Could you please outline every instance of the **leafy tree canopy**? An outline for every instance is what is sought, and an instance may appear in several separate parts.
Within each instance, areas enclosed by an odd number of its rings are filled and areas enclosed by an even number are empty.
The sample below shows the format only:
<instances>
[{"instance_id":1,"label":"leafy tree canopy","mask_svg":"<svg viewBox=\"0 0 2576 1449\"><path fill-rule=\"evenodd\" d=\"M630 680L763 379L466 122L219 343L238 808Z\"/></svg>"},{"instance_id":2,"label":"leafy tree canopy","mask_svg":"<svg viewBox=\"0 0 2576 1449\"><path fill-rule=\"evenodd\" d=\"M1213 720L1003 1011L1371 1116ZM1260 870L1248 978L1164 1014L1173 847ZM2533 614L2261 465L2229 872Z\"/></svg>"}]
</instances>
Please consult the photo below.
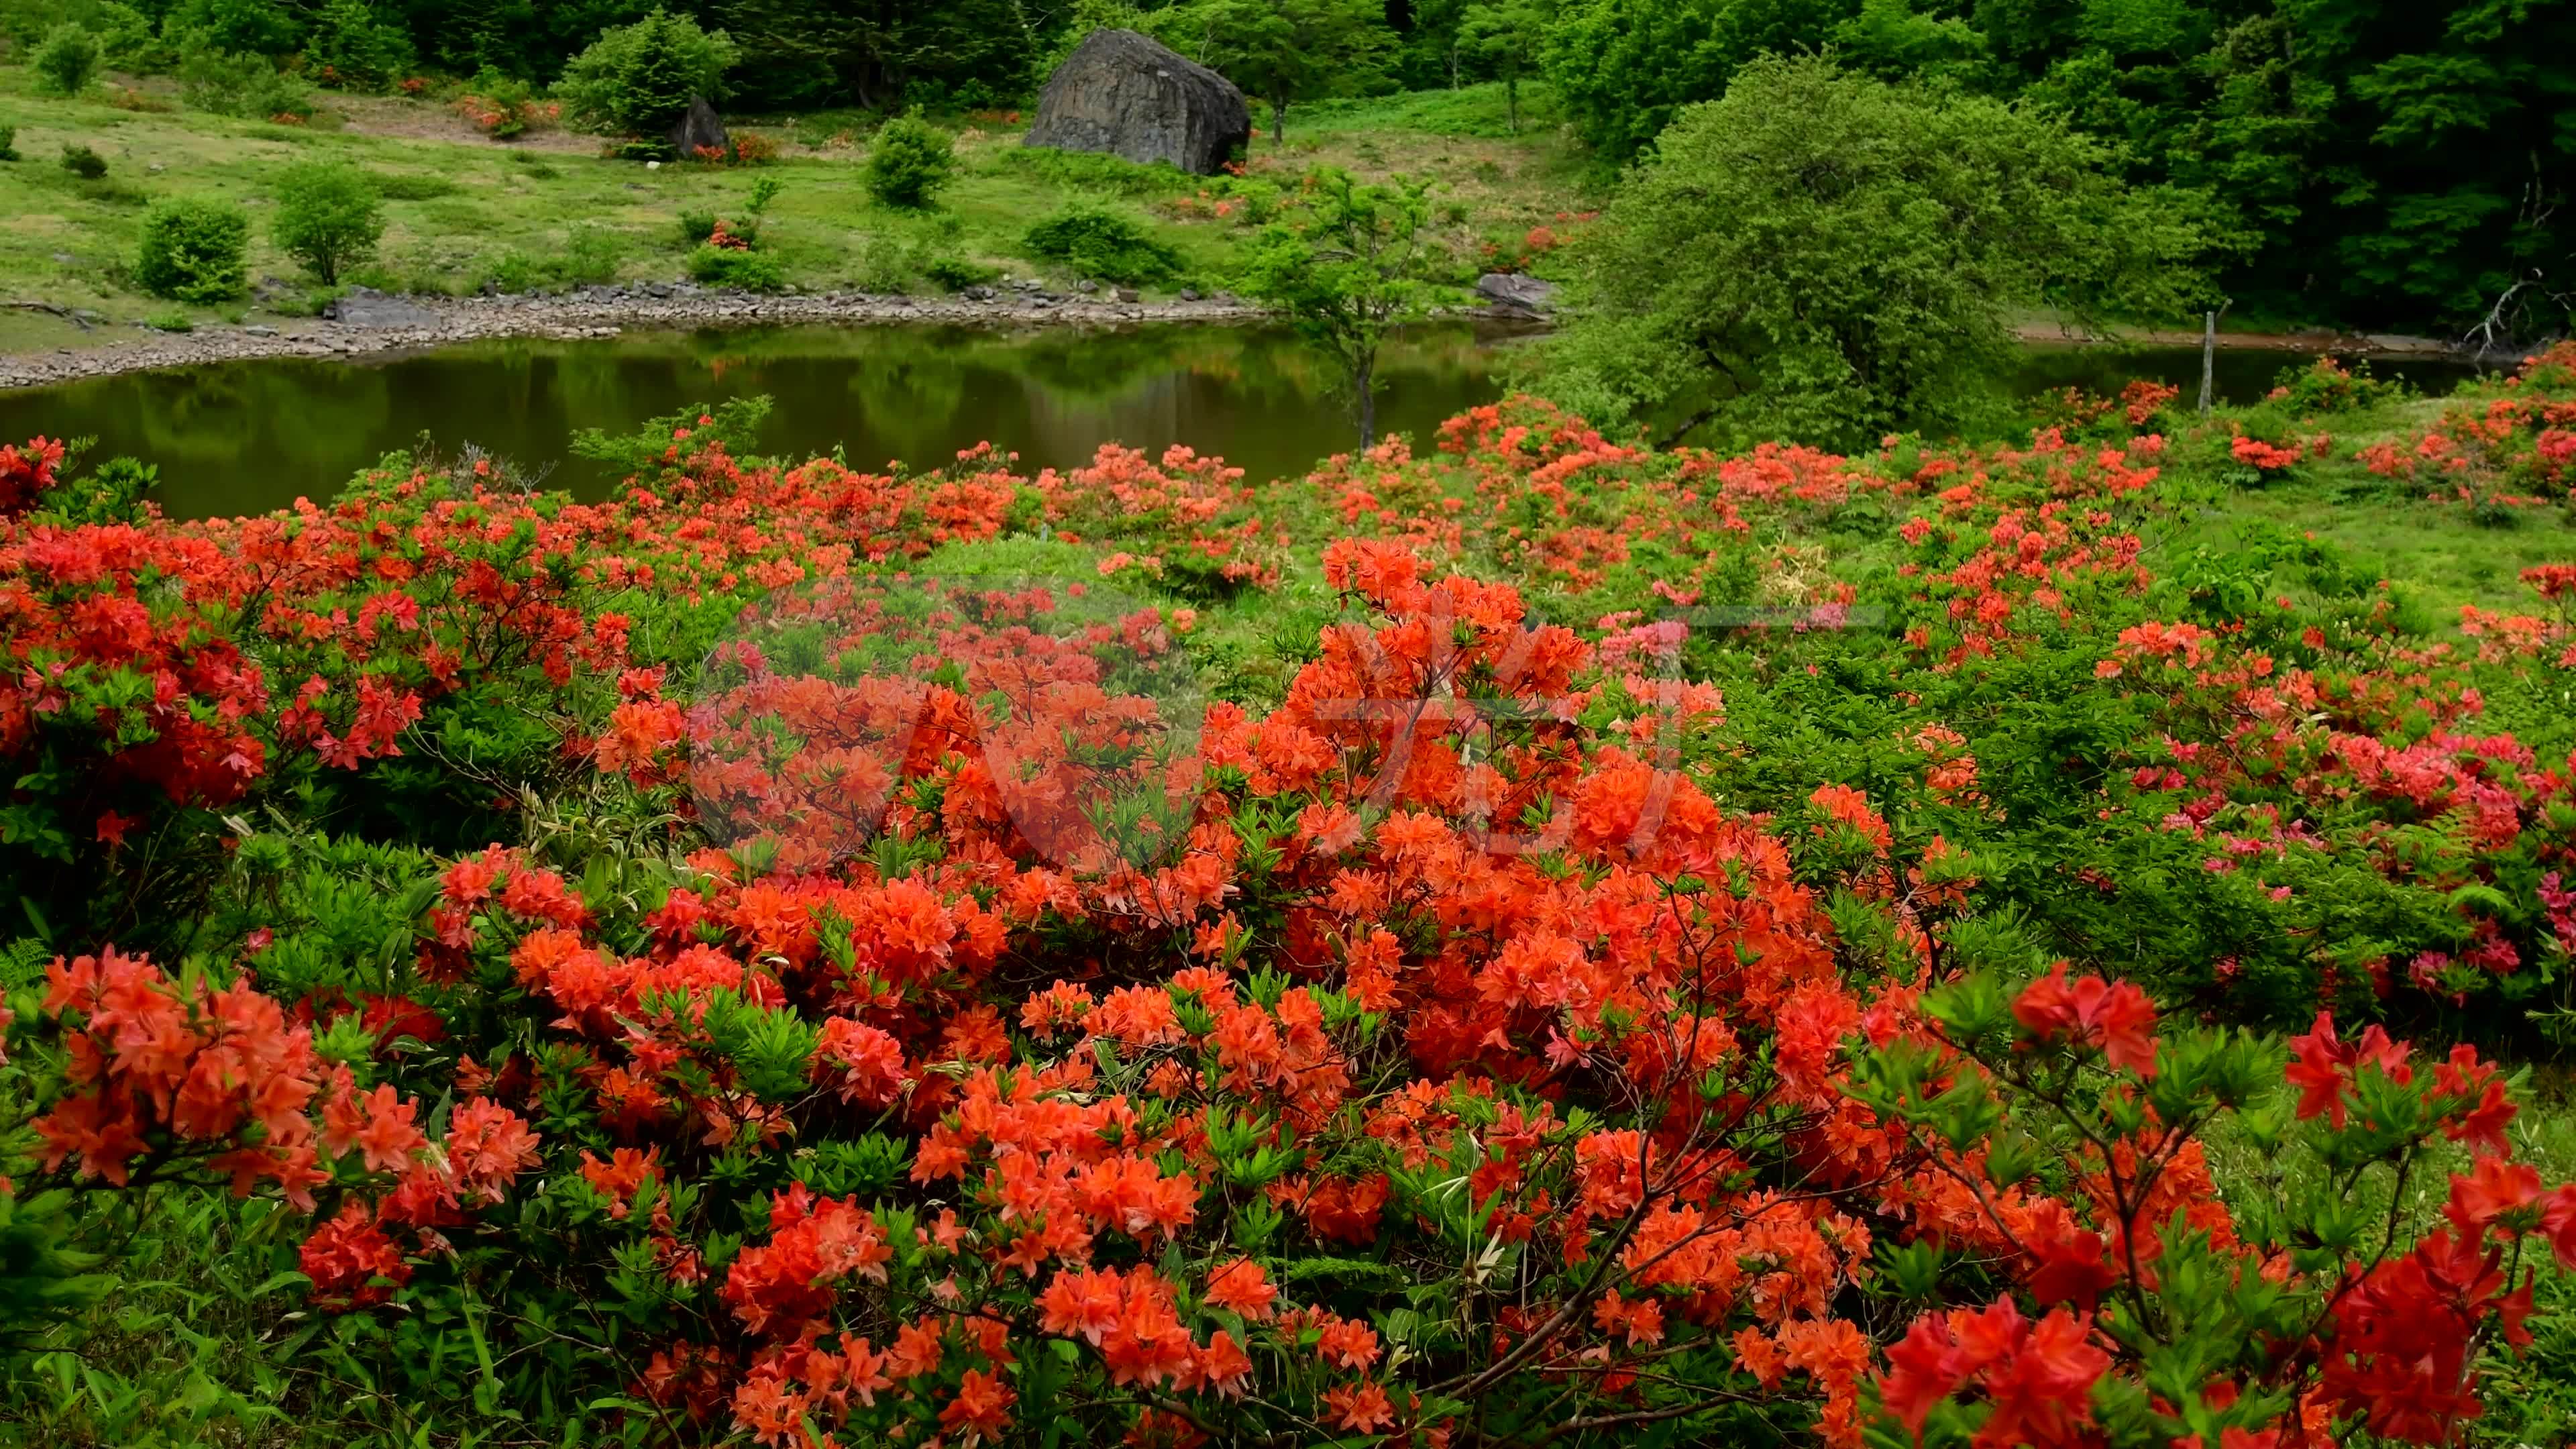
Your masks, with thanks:
<instances>
[{"instance_id":1,"label":"leafy tree canopy","mask_svg":"<svg viewBox=\"0 0 2576 1449\"><path fill-rule=\"evenodd\" d=\"M1844 449L1868 448L1887 432L1956 429L1994 401L1993 379L2010 363L2014 312L2049 304L2082 313L2108 308L2173 314L2191 302L2192 260L2204 245L2187 198L2124 186L2105 171L2106 149L2053 117L1990 98L1875 80L1819 58L1772 59L1745 66L1722 101L1686 109L1620 191L1588 246L1583 318L1549 350L1548 389L1595 419L1645 421L1679 432L1709 425L1726 440L1783 437Z\"/></svg>"}]
</instances>

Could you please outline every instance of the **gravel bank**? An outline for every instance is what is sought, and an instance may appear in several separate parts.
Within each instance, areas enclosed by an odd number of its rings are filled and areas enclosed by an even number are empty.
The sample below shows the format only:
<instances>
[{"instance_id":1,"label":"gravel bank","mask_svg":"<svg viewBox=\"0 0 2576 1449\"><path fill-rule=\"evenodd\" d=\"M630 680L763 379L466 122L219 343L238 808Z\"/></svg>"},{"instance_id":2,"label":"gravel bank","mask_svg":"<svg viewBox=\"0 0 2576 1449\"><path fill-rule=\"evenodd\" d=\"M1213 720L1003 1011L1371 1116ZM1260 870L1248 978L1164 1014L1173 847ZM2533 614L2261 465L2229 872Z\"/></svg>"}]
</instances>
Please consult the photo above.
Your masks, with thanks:
<instances>
[{"instance_id":1,"label":"gravel bank","mask_svg":"<svg viewBox=\"0 0 2576 1449\"><path fill-rule=\"evenodd\" d=\"M1228 297L1146 303L1120 301L1112 294L1054 294L1028 287L985 289L957 297L925 298L838 293L767 297L708 291L686 283L641 283L578 290L559 296L504 296L455 299L357 295L341 306L347 320L310 319L265 326L207 327L188 334L166 334L133 327L131 339L0 358L0 389L33 387L128 372L274 357L355 358L499 337L603 338L631 329L822 324L1068 325L1109 327L1142 323L1246 321L1261 315L1257 308Z\"/></svg>"}]
</instances>

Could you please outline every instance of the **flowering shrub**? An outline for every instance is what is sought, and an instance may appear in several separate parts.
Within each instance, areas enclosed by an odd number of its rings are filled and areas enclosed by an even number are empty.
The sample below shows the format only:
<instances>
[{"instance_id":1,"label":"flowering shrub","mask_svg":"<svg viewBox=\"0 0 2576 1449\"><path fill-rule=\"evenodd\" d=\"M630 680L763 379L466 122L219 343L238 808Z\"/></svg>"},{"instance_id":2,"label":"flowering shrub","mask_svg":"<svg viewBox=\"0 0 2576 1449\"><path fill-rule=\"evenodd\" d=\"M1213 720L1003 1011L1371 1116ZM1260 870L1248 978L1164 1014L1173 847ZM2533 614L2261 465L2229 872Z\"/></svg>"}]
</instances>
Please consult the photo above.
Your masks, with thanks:
<instances>
[{"instance_id":1,"label":"flowering shrub","mask_svg":"<svg viewBox=\"0 0 2576 1449\"><path fill-rule=\"evenodd\" d=\"M538 100L525 84L489 70L478 76L472 88L457 97L452 106L487 137L506 140L559 122L562 112L561 103Z\"/></svg>"},{"instance_id":2,"label":"flowering shrub","mask_svg":"<svg viewBox=\"0 0 2576 1449\"><path fill-rule=\"evenodd\" d=\"M2215 1446L2454 1441L2576 1241L2576 1194L2528 1160L2495 1051L2533 1040L2576 937L2569 726L2546 710L2576 658L2569 565L2532 568L2540 613L2471 612L2460 649L2412 633L2390 593L2291 535L2182 559L2146 546L2169 512L2166 389L2071 405L2016 446L1652 453L1518 399L1264 489L1184 448L1029 475L988 446L925 474L749 457L750 407L692 412L579 447L630 475L604 503L528 491L486 461L388 464L330 503L254 519L70 521L59 445L0 448L0 719L9 866L59 947L0 952L0 1191L97 1226L145 1191L279 1204L279 1307L309 1326L244 1350L427 1423L517 1413L544 1440L962 1445L1053 1436L1137 1444L1738 1442ZM0 1256L0 1279L75 1298L71 1257ZM2446 1021L2475 1025L2479 1044L2417 1050ZM2222 1195L2214 1156L2260 1156Z\"/></svg>"},{"instance_id":3,"label":"flowering shrub","mask_svg":"<svg viewBox=\"0 0 2576 1449\"><path fill-rule=\"evenodd\" d=\"M2386 441L2366 446L2358 455L2374 475L2415 483L2432 497L2454 501L2515 506L2566 502L2576 481L2576 344L2563 343L2526 360L2522 371L2481 395L2474 389L2446 408L2439 422L2418 434L2410 446Z\"/></svg>"}]
</instances>

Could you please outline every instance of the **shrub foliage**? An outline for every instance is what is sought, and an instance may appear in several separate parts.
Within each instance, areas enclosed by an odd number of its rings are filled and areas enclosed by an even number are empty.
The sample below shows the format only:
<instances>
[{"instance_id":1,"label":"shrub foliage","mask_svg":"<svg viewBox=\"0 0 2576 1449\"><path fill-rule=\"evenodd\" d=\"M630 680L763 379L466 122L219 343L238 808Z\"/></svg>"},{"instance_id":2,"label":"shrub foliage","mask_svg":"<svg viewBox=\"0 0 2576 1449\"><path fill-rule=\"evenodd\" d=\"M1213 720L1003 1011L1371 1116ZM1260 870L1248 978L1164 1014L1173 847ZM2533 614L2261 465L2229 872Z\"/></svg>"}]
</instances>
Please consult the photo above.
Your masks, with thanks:
<instances>
[{"instance_id":1,"label":"shrub foliage","mask_svg":"<svg viewBox=\"0 0 2576 1449\"><path fill-rule=\"evenodd\" d=\"M2398 599L2292 535L2149 570L2141 538L2193 504L2165 470L2251 434L2180 430L2145 385L2000 446L1646 452L1519 399L1266 488L1184 448L1026 475L989 447L928 474L749 456L759 406L727 405L578 445L632 475L601 503L532 489L493 462L394 457L326 508L180 524L137 509L132 477L88 484L50 441L0 449L1 861L47 941L0 951L0 1352L69 1353L138 1214L185 1202L277 1277L204 1292L258 1308L262 1392L402 1426L503 1424L532 1442L1629 1442L2132 1446L2454 1442L2576 1248L2576 1188L2543 1177L2493 1055L2544 1027L2576 933L2566 676L2576 664L2576 566L2532 568L2533 613L2465 617L2473 649L2429 648ZM2568 496L2576 349L2557 350L2413 440L2422 492ZM2210 1154L2230 1143L2272 1166L2220 1195ZM1798 543L1826 533L1871 543L1820 561Z\"/></svg>"},{"instance_id":2,"label":"shrub foliage","mask_svg":"<svg viewBox=\"0 0 2576 1449\"><path fill-rule=\"evenodd\" d=\"M204 199L168 199L154 203L145 214L135 276L151 294L182 302L212 304L232 300L246 291L249 217L238 204Z\"/></svg>"}]
</instances>

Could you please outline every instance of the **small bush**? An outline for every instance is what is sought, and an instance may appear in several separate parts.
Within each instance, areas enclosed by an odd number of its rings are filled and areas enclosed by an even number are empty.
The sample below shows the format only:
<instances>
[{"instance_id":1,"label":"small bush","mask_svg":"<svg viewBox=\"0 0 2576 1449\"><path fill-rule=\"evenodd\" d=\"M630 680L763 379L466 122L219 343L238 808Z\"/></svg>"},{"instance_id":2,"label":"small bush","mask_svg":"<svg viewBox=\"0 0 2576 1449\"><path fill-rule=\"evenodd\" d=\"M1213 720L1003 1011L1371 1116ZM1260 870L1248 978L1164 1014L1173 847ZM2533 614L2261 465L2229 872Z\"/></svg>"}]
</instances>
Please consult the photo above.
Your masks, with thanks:
<instances>
[{"instance_id":1,"label":"small bush","mask_svg":"<svg viewBox=\"0 0 2576 1449\"><path fill-rule=\"evenodd\" d=\"M1001 268L951 256L944 256L933 260L923 268L923 275L934 284L949 292L961 292L971 287L986 285L999 279L1003 273Z\"/></svg>"},{"instance_id":2,"label":"small bush","mask_svg":"<svg viewBox=\"0 0 2576 1449\"><path fill-rule=\"evenodd\" d=\"M1175 250L1151 237L1134 219L1098 206L1076 205L1034 225L1025 236L1025 245L1037 257L1067 264L1086 277L1121 285L1137 286L1168 280L1180 273L1181 261Z\"/></svg>"},{"instance_id":3,"label":"small bush","mask_svg":"<svg viewBox=\"0 0 2576 1449\"><path fill-rule=\"evenodd\" d=\"M105 176L110 168L107 161L90 146L64 143L61 164L64 170L84 180L96 180Z\"/></svg>"},{"instance_id":4,"label":"small bush","mask_svg":"<svg viewBox=\"0 0 2576 1449\"><path fill-rule=\"evenodd\" d=\"M172 112L178 109L177 104L166 98L129 86L118 86L111 91L107 99L110 106L130 112L155 114Z\"/></svg>"},{"instance_id":5,"label":"small bush","mask_svg":"<svg viewBox=\"0 0 2576 1449\"><path fill-rule=\"evenodd\" d=\"M385 228L380 194L370 178L350 166L310 162L290 168L280 178L271 230L272 239L279 249L300 262L324 285L335 284L345 269L372 256Z\"/></svg>"},{"instance_id":6,"label":"small bush","mask_svg":"<svg viewBox=\"0 0 2576 1449\"><path fill-rule=\"evenodd\" d=\"M634 24L604 29L598 40L569 63L556 87L575 123L599 131L657 138L684 115L693 96L722 99L721 78L739 56L735 46L721 31L708 32L686 15L674 16L658 8Z\"/></svg>"},{"instance_id":7,"label":"small bush","mask_svg":"<svg viewBox=\"0 0 2576 1449\"><path fill-rule=\"evenodd\" d=\"M624 237L610 229L585 224L572 227L563 245L539 257L512 250L485 265L478 281L478 289L513 294L551 291L573 286L605 284L615 279L626 253ZM408 290L424 290L416 285Z\"/></svg>"},{"instance_id":8,"label":"small bush","mask_svg":"<svg viewBox=\"0 0 2576 1449\"><path fill-rule=\"evenodd\" d=\"M882 205L917 210L933 205L937 193L949 183L956 165L951 138L913 113L888 122L879 132L872 147L866 167L866 185L871 195Z\"/></svg>"},{"instance_id":9,"label":"small bush","mask_svg":"<svg viewBox=\"0 0 2576 1449\"><path fill-rule=\"evenodd\" d=\"M144 319L144 325L158 331L177 334L193 333L195 322L187 313L174 309L166 309L152 314Z\"/></svg>"},{"instance_id":10,"label":"small bush","mask_svg":"<svg viewBox=\"0 0 2576 1449\"><path fill-rule=\"evenodd\" d=\"M733 159L739 165L763 165L775 160L778 154L777 143L765 135L744 131L733 136Z\"/></svg>"},{"instance_id":11,"label":"small bush","mask_svg":"<svg viewBox=\"0 0 2576 1449\"><path fill-rule=\"evenodd\" d=\"M66 96L77 96L87 89L100 64L101 48L98 39L79 24L67 23L52 29L32 55L32 63L45 88L53 93Z\"/></svg>"},{"instance_id":12,"label":"small bush","mask_svg":"<svg viewBox=\"0 0 2576 1449\"><path fill-rule=\"evenodd\" d=\"M250 221L244 209L232 203L198 199L168 199L154 204L144 217L136 277L146 291L168 299L195 304L214 304L240 297L247 286L246 252Z\"/></svg>"},{"instance_id":13,"label":"small bush","mask_svg":"<svg viewBox=\"0 0 2576 1449\"><path fill-rule=\"evenodd\" d=\"M467 91L453 102L454 108L486 135L496 139L511 139L558 120L562 111L560 103L540 101L527 83L487 66L472 81Z\"/></svg>"},{"instance_id":14,"label":"small bush","mask_svg":"<svg viewBox=\"0 0 2576 1449\"><path fill-rule=\"evenodd\" d=\"M1009 170L1036 181L1064 188L1145 198L1193 192L1206 182L1166 162L1139 164L1114 155L1065 151L1044 147L1016 147L1001 151L1002 163Z\"/></svg>"},{"instance_id":15,"label":"small bush","mask_svg":"<svg viewBox=\"0 0 2576 1449\"><path fill-rule=\"evenodd\" d=\"M2324 356L2307 366L2282 370L2267 401L2283 404L2293 416L2306 417L2360 411L2402 398L2407 391L2402 383L2375 378L2366 359L2348 369L2332 356Z\"/></svg>"},{"instance_id":16,"label":"small bush","mask_svg":"<svg viewBox=\"0 0 2576 1449\"><path fill-rule=\"evenodd\" d=\"M683 245L692 247L706 242L721 220L713 211L682 211L678 217L678 227Z\"/></svg>"},{"instance_id":17,"label":"small bush","mask_svg":"<svg viewBox=\"0 0 2576 1449\"><path fill-rule=\"evenodd\" d=\"M560 274L567 285L603 285L615 281L627 251L625 237L603 226L577 225L572 228L561 256Z\"/></svg>"},{"instance_id":18,"label":"small bush","mask_svg":"<svg viewBox=\"0 0 2576 1449\"><path fill-rule=\"evenodd\" d=\"M857 290L868 293L897 294L909 291L914 281L925 274L930 263L923 243L884 236L871 237L857 255L853 281Z\"/></svg>"},{"instance_id":19,"label":"small bush","mask_svg":"<svg viewBox=\"0 0 2576 1449\"><path fill-rule=\"evenodd\" d=\"M197 46L183 55L179 70L183 99L189 107L211 113L249 119L270 119L282 116L309 117L313 111L310 91L300 78L281 71L263 55Z\"/></svg>"},{"instance_id":20,"label":"small bush","mask_svg":"<svg viewBox=\"0 0 2576 1449\"><path fill-rule=\"evenodd\" d=\"M17 161L20 157L14 146L16 135L16 128L12 126L0 126L0 162Z\"/></svg>"},{"instance_id":21,"label":"small bush","mask_svg":"<svg viewBox=\"0 0 2576 1449\"><path fill-rule=\"evenodd\" d=\"M697 249L689 259L690 275L701 285L752 292L773 293L784 290L786 282L783 268L774 257L758 253L706 245Z\"/></svg>"},{"instance_id":22,"label":"small bush","mask_svg":"<svg viewBox=\"0 0 2576 1449\"><path fill-rule=\"evenodd\" d=\"M444 177L419 173L388 173L377 175L373 178L377 194L387 201L422 201L442 198L459 194L461 187Z\"/></svg>"}]
</instances>

